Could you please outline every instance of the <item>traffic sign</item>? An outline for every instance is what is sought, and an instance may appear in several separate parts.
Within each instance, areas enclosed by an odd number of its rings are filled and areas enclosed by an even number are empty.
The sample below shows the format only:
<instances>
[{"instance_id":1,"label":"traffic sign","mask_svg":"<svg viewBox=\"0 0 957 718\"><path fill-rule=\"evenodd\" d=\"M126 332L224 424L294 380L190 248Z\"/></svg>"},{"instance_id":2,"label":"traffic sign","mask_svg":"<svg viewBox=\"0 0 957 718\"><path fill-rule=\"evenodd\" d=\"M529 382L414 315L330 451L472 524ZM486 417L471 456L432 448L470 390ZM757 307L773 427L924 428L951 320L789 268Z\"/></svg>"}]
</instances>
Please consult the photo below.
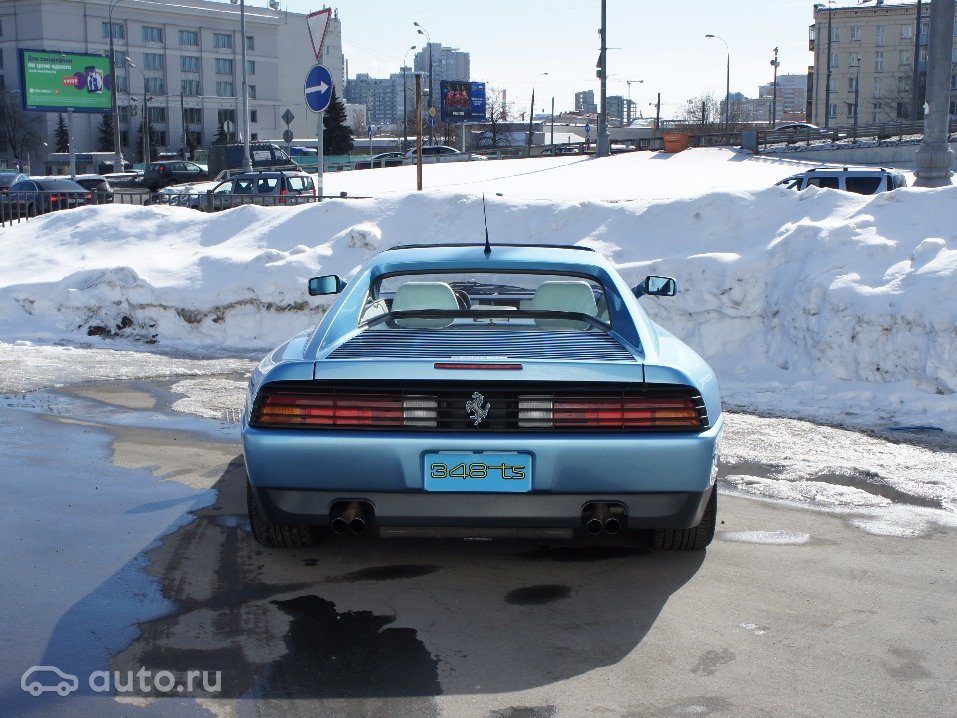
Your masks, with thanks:
<instances>
[{"instance_id":1,"label":"traffic sign","mask_svg":"<svg viewBox=\"0 0 957 718\"><path fill-rule=\"evenodd\" d=\"M591 129L589 124L586 124L584 127L585 133L586 131L586 136L590 135L590 129Z\"/></svg>"},{"instance_id":2,"label":"traffic sign","mask_svg":"<svg viewBox=\"0 0 957 718\"><path fill-rule=\"evenodd\" d=\"M372 124L368 125L367 130L369 140L371 140L373 136L373 129L371 125Z\"/></svg>"},{"instance_id":3,"label":"traffic sign","mask_svg":"<svg viewBox=\"0 0 957 718\"><path fill-rule=\"evenodd\" d=\"M312 111L317 113L322 112L328 107L331 101L333 86L333 82L330 71L322 65L316 65L307 73L304 90L306 103Z\"/></svg>"},{"instance_id":4,"label":"traffic sign","mask_svg":"<svg viewBox=\"0 0 957 718\"><path fill-rule=\"evenodd\" d=\"M283 141L287 143L287 144L292 142L294 138L294 135L292 131L286 128L282 135Z\"/></svg>"},{"instance_id":5,"label":"traffic sign","mask_svg":"<svg viewBox=\"0 0 957 718\"><path fill-rule=\"evenodd\" d=\"M234 124L231 120L226 120L222 126L223 130L228 134L231 134L234 128Z\"/></svg>"},{"instance_id":6,"label":"traffic sign","mask_svg":"<svg viewBox=\"0 0 957 718\"><path fill-rule=\"evenodd\" d=\"M287 108L282 115L281 118L286 125L290 125L295 118L294 114Z\"/></svg>"}]
</instances>

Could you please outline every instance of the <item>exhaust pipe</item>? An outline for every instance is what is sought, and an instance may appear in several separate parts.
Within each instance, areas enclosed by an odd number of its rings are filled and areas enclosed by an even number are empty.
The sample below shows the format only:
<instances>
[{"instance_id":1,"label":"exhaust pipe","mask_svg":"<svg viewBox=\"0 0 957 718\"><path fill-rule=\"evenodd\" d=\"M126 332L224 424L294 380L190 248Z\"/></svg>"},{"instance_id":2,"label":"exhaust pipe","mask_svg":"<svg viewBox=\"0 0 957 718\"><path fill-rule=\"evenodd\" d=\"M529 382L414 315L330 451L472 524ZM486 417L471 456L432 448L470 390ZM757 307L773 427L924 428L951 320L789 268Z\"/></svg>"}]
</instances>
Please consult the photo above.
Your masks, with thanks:
<instances>
[{"instance_id":1,"label":"exhaust pipe","mask_svg":"<svg viewBox=\"0 0 957 718\"><path fill-rule=\"evenodd\" d=\"M600 535L603 532L605 524L609 517L608 512L608 508L606 504L588 504L583 513L583 520L586 533L592 536Z\"/></svg>"},{"instance_id":2,"label":"exhaust pipe","mask_svg":"<svg viewBox=\"0 0 957 718\"><path fill-rule=\"evenodd\" d=\"M586 505L583 511L582 518L585 532L591 536L597 536L603 533L610 535L616 535L625 527L626 515L624 507L617 504L591 503Z\"/></svg>"},{"instance_id":3,"label":"exhaust pipe","mask_svg":"<svg viewBox=\"0 0 957 718\"><path fill-rule=\"evenodd\" d=\"M368 524L367 517L368 512L366 502L355 501L347 503L344 509L330 521L331 530L340 536L350 530L355 534L361 534L365 532Z\"/></svg>"}]
</instances>

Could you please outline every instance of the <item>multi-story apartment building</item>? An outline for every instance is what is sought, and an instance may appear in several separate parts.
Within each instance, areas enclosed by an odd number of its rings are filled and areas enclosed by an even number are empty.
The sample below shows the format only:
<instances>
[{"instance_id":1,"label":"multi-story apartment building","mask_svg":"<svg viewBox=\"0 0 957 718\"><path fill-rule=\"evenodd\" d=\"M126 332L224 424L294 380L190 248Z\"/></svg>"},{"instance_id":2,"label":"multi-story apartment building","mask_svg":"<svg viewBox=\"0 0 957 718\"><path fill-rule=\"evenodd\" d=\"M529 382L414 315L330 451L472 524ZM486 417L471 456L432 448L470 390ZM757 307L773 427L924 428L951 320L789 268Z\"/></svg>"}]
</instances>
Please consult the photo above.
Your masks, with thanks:
<instances>
[{"instance_id":1,"label":"multi-story apartment building","mask_svg":"<svg viewBox=\"0 0 957 718\"><path fill-rule=\"evenodd\" d=\"M423 76L423 89L429 89L430 53L431 49L431 86L435 96L433 103L437 108L439 104L438 95L441 81L470 81L470 54L451 47L445 47L438 43L429 42L418 51L414 57L413 67L415 72L427 73ZM398 97L401 104L401 90Z\"/></svg>"},{"instance_id":2,"label":"multi-story apartment building","mask_svg":"<svg viewBox=\"0 0 957 718\"><path fill-rule=\"evenodd\" d=\"M588 90L575 93L575 111L582 112L588 114L593 114L597 113L598 109L595 99L595 95L593 90Z\"/></svg>"},{"instance_id":3,"label":"multi-story apartment building","mask_svg":"<svg viewBox=\"0 0 957 718\"><path fill-rule=\"evenodd\" d=\"M401 125L403 109L402 104L402 93L403 77L402 73L393 73L387 78L374 78L365 73L360 73L346 83L345 97L348 103L366 106L366 123L374 126ZM408 70L405 75L406 86L410 89L407 105L414 102L414 76Z\"/></svg>"},{"instance_id":4,"label":"multi-story apartment building","mask_svg":"<svg viewBox=\"0 0 957 718\"><path fill-rule=\"evenodd\" d=\"M245 3L246 38L240 37L240 4L209 0L155 0L149 3L106 0L3 0L0 4L0 88L7 93L19 93L18 48L108 55L112 35L123 156L138 159L142 98L145 90L148 110L160 149L176 151L185 146L207 146L226 120L235 121L241 115L242 46L245 42L251 139L279 139L285 126L280 117L289 108L296 117L290 127L296 136L314 136L317 118L304 103L303 86L305 75L316 59L306 24L306 15L279 10L279 3ZM344 64L339 17L330 19L321 62L329 68L338 88L342 88ZM74 113L73 124L74 149L78 152L96 151L101 114ZM56 113L39 113L50 149L57 117Z\"/></svg>"},{"instance_id":5,"label":"multi-story apartment building","mask_svg":"<svg viewBox=\"0 0 957 718\"><path fill-rule=\"evenodd\" d=\"M777 75L777 102L772 104L776 113L775 124L782 122L800 122L806 120L807 96L807 75ZM772 82L759 87L759 98L772 98L775 94Z\"/></svg>"},{"instance_id":6,"label":"multi-story apartment building","mask_svg":"<svg viewBox=\"0 0 957 718\"><path fill-rule=\"evenodd\" d=\"M821 3L814 7L814 23L810 29L810 48L814 55L811 107L811 121L821 126L853 125L856 117L860 124L880 123L921 117L927 60L927 44L930 2L924 2L922 16L918 22L916 2L890 3L878 0L873 6L836 7ZM951 114L955 115L953 92L957 90L957 79L952 85Z\"/></svg>"}]
</instances>

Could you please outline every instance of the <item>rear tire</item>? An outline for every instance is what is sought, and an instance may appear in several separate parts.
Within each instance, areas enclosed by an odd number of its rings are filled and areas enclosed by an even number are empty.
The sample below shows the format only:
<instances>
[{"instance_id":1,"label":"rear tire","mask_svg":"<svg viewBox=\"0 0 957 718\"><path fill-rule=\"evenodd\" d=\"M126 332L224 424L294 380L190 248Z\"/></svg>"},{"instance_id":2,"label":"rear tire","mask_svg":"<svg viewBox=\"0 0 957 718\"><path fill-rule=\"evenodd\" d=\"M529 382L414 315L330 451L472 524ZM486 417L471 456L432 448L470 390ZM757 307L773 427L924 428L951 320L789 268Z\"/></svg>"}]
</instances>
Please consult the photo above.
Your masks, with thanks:
<instances>
[{"instance_id":1,"label":"rear tire","mask_svg":"<svg viewBox=\"0 0 957 718\"><path fill-rule=\"evenodd\" d=\"M262 512L258 504L251 485L247 482L247 510L253 537L259 543L267 547L280 548L298 548L312 546L317 542L312 528L307 525L285 524L271 523Z\"/></svg>"},{"instance_id":2,"label":"rear tire","mask_svg":"<svg viewBox=\"0 0 957 718\"><path fill-rule=\"evenodd\" d=\"M714 536L716 523L717 499L717 484L712 489L707 506L701 520L698 525L685 529L655 529L652 541L653 548L659 550L702 550L710 544Z\"/></svg>"}]
</instances>

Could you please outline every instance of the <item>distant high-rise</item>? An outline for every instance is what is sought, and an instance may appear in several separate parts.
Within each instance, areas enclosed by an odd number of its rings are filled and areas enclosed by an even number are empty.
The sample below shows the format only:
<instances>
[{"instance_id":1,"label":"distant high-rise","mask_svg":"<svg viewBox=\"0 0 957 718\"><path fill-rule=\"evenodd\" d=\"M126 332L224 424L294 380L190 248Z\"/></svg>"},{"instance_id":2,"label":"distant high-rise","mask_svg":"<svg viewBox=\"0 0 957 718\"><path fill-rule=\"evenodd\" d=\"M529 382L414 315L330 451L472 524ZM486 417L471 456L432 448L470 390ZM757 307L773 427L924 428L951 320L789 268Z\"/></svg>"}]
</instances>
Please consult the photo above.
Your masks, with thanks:
<instances>
[{"instance_id":1,"label":"distant high-rise","mask_svg":"<svg viewBox=\"0 0 957 718\"><path fill-rule=\"evenodd\" d=\"M593 90L588 90L575 93L575 111L582 112L588 114L595 114L598 110Z\"/></svg>"}]
</instances>

